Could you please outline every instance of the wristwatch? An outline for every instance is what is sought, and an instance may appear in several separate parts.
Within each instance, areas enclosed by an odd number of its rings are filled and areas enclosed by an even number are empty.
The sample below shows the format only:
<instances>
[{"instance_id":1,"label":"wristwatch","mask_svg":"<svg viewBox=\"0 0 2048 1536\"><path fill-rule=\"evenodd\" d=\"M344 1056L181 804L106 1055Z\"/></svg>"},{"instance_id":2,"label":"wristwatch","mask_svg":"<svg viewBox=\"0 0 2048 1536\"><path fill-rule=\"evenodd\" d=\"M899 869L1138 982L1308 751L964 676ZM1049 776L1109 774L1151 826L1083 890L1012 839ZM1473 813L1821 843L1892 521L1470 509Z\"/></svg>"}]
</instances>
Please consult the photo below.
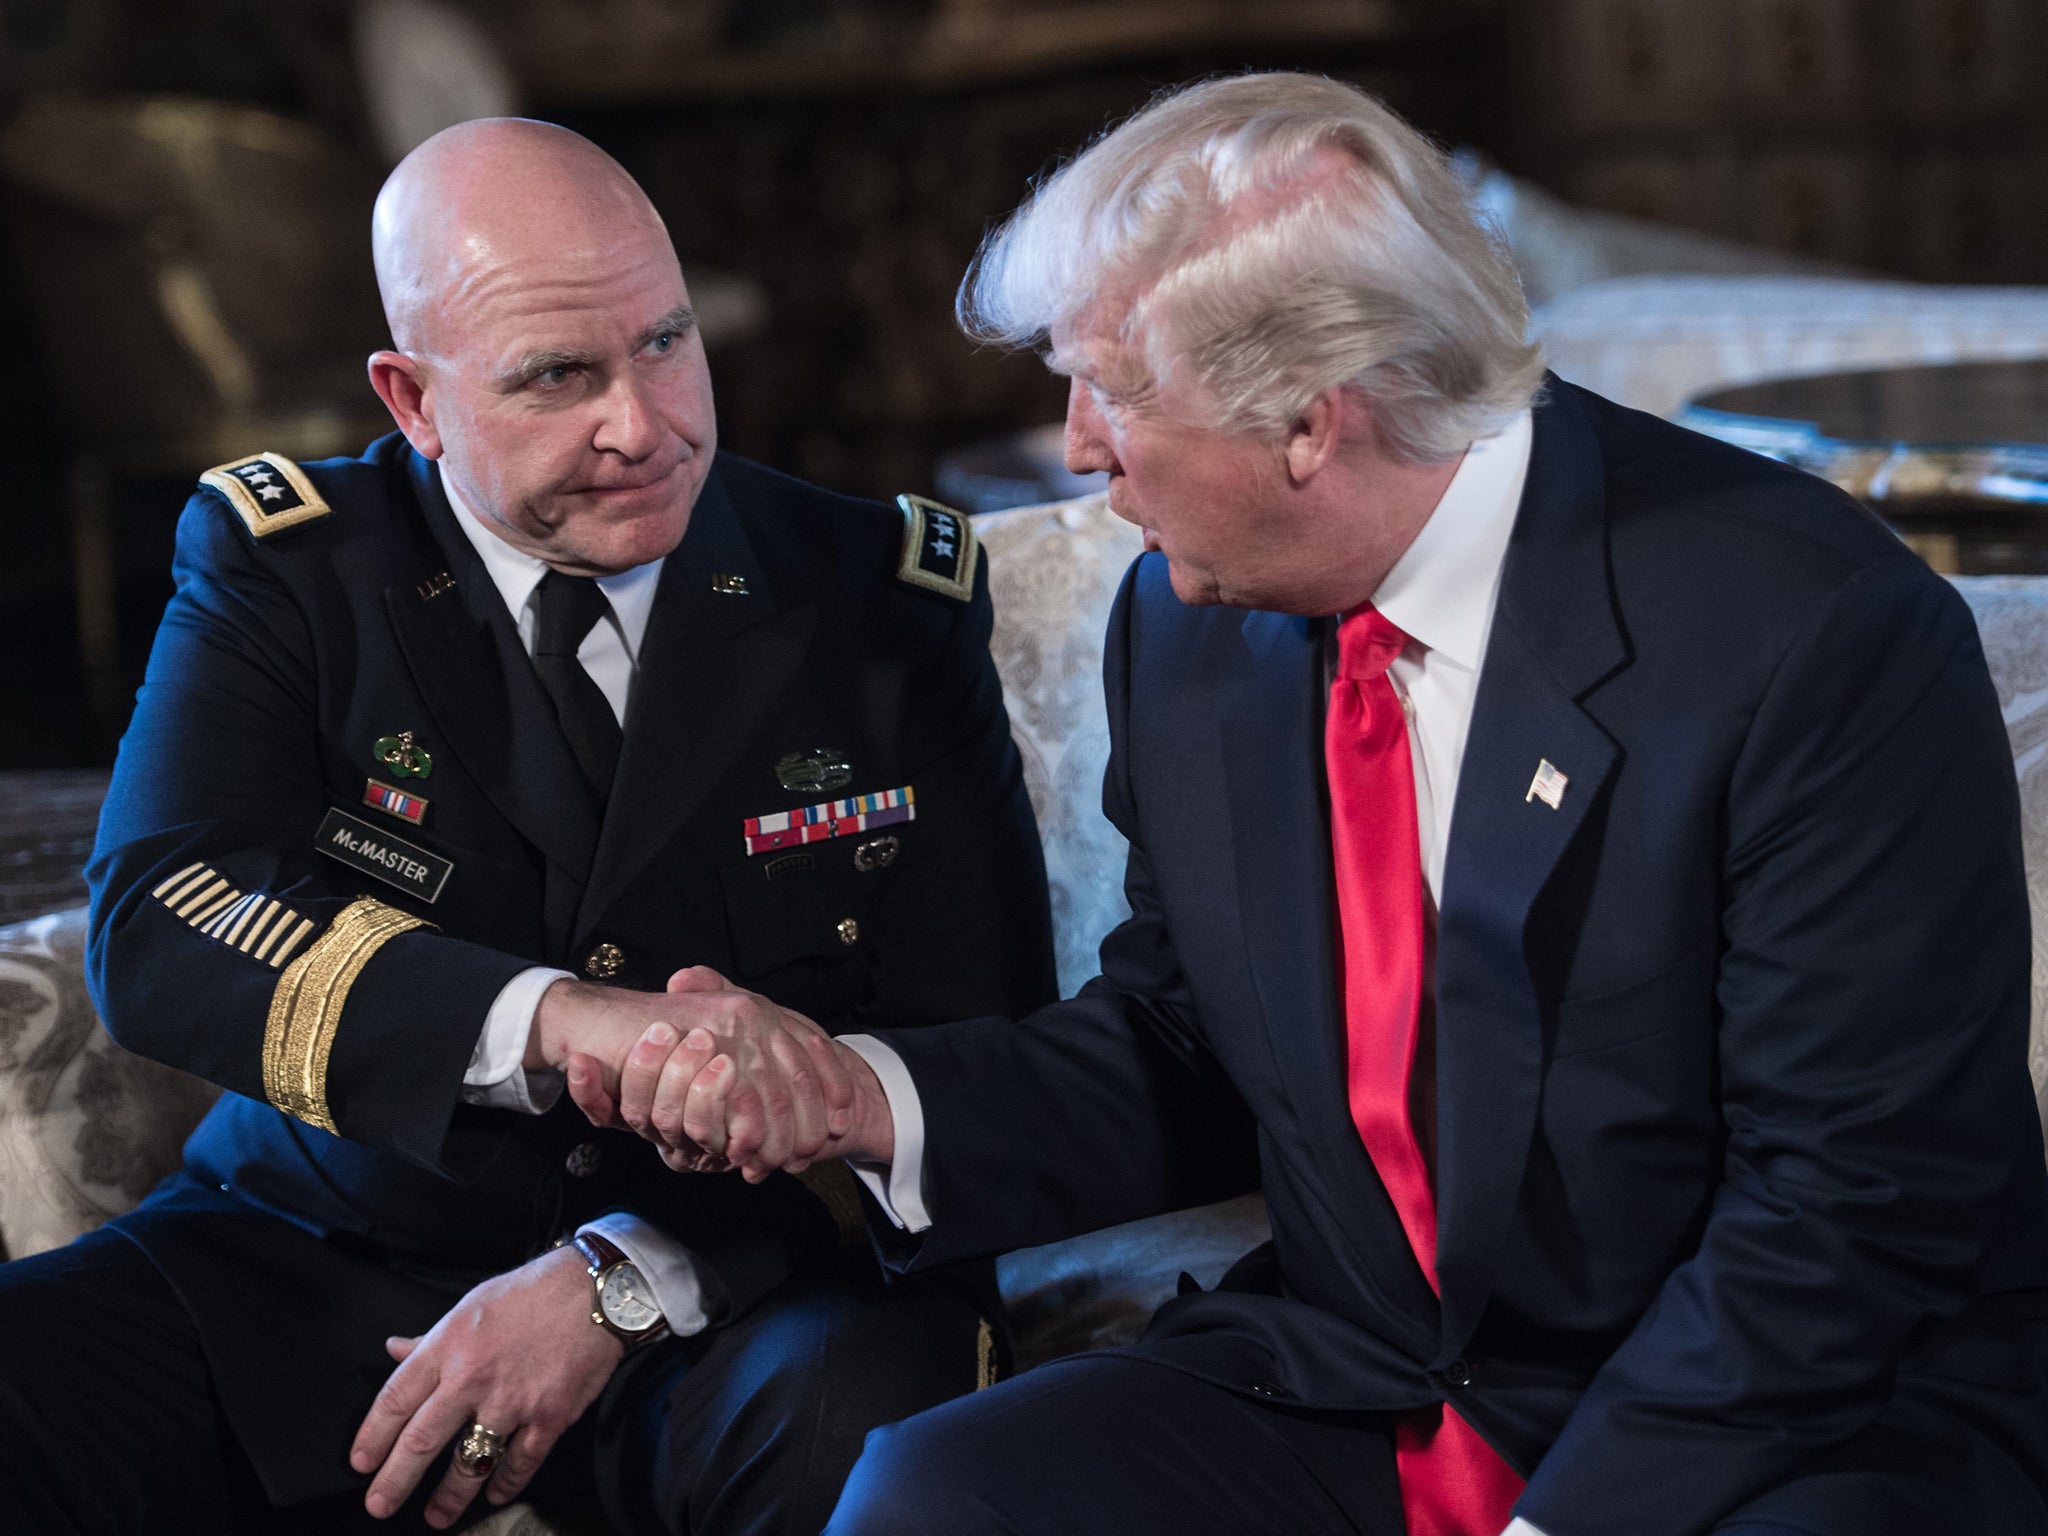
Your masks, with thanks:
<instances>
[{"instance_id":1,"label":"wristwatch","mask_svg":"<svg viewBox=\"0 0 2048 1536\"><path fill-rule=\"evenodd\" d=\"M578 1233L573 1242L588 1264L588 1272L594 1284L595 1298L591 1319L624 1342L629 1351L667 1335L669 1327L639 1269L626 1254L604 1236L594 1233Z\"/></svg>"}]
</instances>

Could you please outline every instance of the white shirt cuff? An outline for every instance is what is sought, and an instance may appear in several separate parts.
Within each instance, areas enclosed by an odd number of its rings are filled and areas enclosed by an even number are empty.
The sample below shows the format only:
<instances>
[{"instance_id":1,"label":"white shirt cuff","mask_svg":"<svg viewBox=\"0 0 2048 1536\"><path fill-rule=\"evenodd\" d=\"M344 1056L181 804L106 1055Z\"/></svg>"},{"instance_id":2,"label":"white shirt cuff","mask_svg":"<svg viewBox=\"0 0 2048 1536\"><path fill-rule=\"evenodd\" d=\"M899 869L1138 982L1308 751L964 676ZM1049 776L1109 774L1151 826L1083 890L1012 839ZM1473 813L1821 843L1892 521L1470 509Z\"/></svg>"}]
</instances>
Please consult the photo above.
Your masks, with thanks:
<instances>
[{"instance_id":1,"label":"white shirt cuff","mask_svg":"<svg viewBox=\"0 0 2048 1536\"><path fill-rule=\"evenodd\" d=\"M851 1162L847 1164L898 1228L913 1234L927 1230L932 1224L925 1202L923 1183L924 1128L920 1100L913 1080L898 1054L880 1040L862 1034L839 1035L836 1040L860 1056L874 1072L888 1103L894 1129L894 1161L887 1166Z\"/></svg>"},{"instance_id":2,"label":"white shirt cuff","mask_svg":"<svg viewBox=\"0 0 2048 1536\"><path fill-rule=\"evenodd\" d=\"M1543 1532L1537 1527L1525 1520L1516 1517L1502 1533L1502 1536L1544 1536Z\"/></svg>"},{"instance_id":3,"label":"white shirt cuff","mask_svg":"<svg viewBox=\"0 0 2048 1536\"><path fill-rule=\"evenodd\" d=\"M536 966L521 972L505 985L492 1005L463 1080L462 1100L468 1104L541 1115L553 1106L566 1086L561 1072L526 1073L522 1068L536 1013L543 993L558 979L575 979L569 971Z\"/></svg>"},{"instance_id":4,"label":"white shirt cuff","mask_svg":"<svg viewBox=\"0 0 2048 1536\"><path fill-rule=\"evenodd\" d=\"M709 1326L712 1311L723 1306L722 1290L702 1271L692 1250L636 1215L619 1212L603 1215L581 1225L577 1234L595 1233L611 1240L639 1270L674 1335L690 1336Z\"/></svg>"}]
</instances>

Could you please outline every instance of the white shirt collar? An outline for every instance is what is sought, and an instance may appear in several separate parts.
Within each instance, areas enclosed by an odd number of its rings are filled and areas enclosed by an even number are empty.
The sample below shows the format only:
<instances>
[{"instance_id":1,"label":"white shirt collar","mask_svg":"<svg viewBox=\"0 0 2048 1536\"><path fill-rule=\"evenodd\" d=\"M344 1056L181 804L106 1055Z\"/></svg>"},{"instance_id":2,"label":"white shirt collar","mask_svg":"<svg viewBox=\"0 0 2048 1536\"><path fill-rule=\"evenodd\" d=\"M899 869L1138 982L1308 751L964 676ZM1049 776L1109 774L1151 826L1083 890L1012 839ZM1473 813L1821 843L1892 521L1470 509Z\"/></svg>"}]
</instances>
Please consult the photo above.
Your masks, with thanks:
<instances>
[{"instance_id":1,"label":"white shirt collar","mask_svg":"<svg viewBox=\"0 0 2048 1536\"><path fill-rule=\"evenodd\" d=\"M485 525L465 502L437 463L436 471L459 526L478 553L513 618L516 625L548 567L541 559L516 549ZM647 626L665 556L611 576L598 578L598 585L610 604L629 658L636 662Z\"/></svg>"},{"instance_id":2,"label":"white shirt collar","mask_svg":"<svg viewBox=\"0 0 2048 1536\"><path fill-rule=\"evenodd\" d=\"M1481 664L1514 522L1527 473L1533 439L1533 416L1525 409L1497 435L1473 443L1424 527L1379 585L1371 600L1377 609L1419 645L1475 673Z\"/></svg>"}]
</instances>

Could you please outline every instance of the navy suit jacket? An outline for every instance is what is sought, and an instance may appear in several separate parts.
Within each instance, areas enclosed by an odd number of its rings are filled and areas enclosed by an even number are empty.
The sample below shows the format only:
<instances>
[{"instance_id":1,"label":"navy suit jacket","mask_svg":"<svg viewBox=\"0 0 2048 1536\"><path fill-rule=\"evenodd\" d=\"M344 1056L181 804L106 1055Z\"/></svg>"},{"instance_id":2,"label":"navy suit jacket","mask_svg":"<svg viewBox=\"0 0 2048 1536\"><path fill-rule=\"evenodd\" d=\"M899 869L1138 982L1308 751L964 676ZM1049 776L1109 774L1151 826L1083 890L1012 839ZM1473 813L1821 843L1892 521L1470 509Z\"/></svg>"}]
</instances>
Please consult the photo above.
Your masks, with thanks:
<instances>
[{"instance_id":1,"label":"navy suit jacket","mask_svg":"<svg viewBox=\"0 0 2048 1536\"><path fill-rule=\"evenodd\" d=\"M2035 1487L2048 1487L2039 1355L2048 1260L2048 1181L2026 1069L2030 940L2010 753L1971 617L1954 590L1831 486L1553 381L1542 405L1461 771L1442 890L1437 957L1439 1300L1419 1268L1348 1115L1323 752L1325 620L1181 605L1156 555L1134 565L1112 615L1105 667L1112 742L1105 808L1130 839L1130 919L1104 942L1100 979L1013 1029L980 1022L888 1036L915 1078L927 1120L928 1234L880 1238L901 1269L1052 1238L1264 1183L1275 1239L1215 1291L1169 1302L1137 1350L1232 1388L1309 1407L1401 1410L1447 1399L1531 1482L1518 1510L1554 1536L1697 1532L1841 1446L1925 1382L1966 1380L1975 1423L2030 1449ZM1556 809L1527 793L1544 759L1569 779Z\"/></svg>"}]
</instances>

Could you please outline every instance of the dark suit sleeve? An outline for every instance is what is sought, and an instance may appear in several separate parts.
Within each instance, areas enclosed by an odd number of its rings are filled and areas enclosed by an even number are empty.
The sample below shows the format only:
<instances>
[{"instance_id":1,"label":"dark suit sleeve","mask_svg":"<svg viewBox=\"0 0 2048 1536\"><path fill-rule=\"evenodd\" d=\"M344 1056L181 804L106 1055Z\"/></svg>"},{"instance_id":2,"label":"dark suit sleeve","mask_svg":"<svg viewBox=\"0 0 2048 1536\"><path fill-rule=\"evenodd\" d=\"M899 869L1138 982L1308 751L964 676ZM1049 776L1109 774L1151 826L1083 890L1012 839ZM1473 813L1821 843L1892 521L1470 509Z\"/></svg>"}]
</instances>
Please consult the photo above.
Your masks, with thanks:
<instances>
[{"instance_id":1,"label":"dark suit sleeve","mask_svg":"<svg viewBox=\"0 0 2048 1536\"><path fill-rule=\"evenodd\" d=\"M903 1058L917 1088L926 1128L925 1185L933 1229L915 1237L875 1226L892 1267L915 1270L960 1258L1038 1244L1165 1210L1185 1207L1243 1192L1257 1182L1251 1119L1203 1036L1163 911L1154 893L1127 771L1129 672L1138 611L1128 575L1111 616L1104 662L1112 750L1104 790L1105 812L1131 843L1125 886L1133 914L1103 941L1102 974L1071 998L1015 1022L987 1018L916 1031L878 1032Z\"/></svg>"},{"instance_id":2,"label":"dark suit sleeve","mask_svg":"<svg viewBox=\"0 0 2048 1536\"><path fill-rule=\"evenodd\" d=\"M416 926L394 932L406 919L393 904L364 905L344 870L314 853L314 836L328 802L320 768L317 698L352 681L322 673L305 610L273 566L281 554L255 543L220 497L200 492L180 521L173 596L166 610L103 812L92 865L88 978L103 1018L122 1045L257 1100L279 1101L277 1072L305 1066L324 1076L325 1105L338 1133L435 1167L467 1064L493 998L526 962Z\"/></svg>"},{"instance_id":3,"label":"dark suit sleeve","mask_svg":"<svg viewBox=\"0 0 2048 1536\"><path fill-rule=\"evenodd\" d=\"M855 1025L920 1026L987 1013L1016 1018L1057 997L1049 902L1042 852L989 643L993 619L984 559L972 602L958 606L928 675L913 682L908 734L922 749L908 776L918 792L919 843L944 859L944 869L890 883L878 916L876 997Z\"/></svg>"},{"instance_id":4,"label":"dark suit sleeve","mask_svg":"<svg viewBox=\"0 0 2048 1536\"><path fill-rule=\"evenodd\" d=\"M1533 1478L1519 1510L1551 1535L1706 1532L1718 1518L1864 1428L1880 1410L1916 1323L1960 1311L1998 1236L1993 1219L2041 1147L2024 1068L2030 945L2012 761L1971 616L1953 590L1904 558L1867 569L1833 596L1781 662L1751 726L1727 790L1718 1061L1727 1138L1722 1180L1700 1242L1597 1376Z\"/></svg>"}]
</instances>

